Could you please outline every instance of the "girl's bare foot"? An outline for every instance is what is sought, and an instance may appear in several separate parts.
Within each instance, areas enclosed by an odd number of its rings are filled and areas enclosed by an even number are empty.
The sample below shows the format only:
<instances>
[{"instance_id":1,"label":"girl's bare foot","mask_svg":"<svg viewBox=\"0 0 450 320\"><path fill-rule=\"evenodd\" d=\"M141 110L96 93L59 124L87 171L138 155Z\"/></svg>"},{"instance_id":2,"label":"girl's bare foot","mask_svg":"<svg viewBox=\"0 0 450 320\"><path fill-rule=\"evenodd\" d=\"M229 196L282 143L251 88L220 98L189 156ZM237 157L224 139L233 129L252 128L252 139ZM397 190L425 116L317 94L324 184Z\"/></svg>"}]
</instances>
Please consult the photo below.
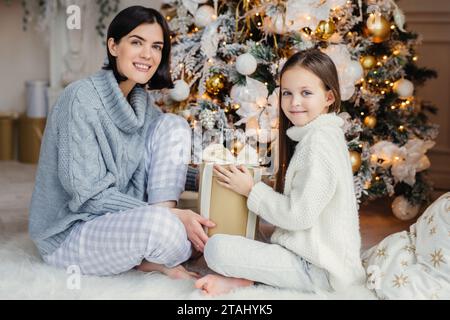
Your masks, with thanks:
<instances>
[{"instance_id":1,"label":"girl's bare foot","mask_svg":"<svg viewBox=\"0 0 450 320\"><path fill-rule=\"evenodd\" d=\"M172 279L197 279L201 276L194 272L190 272L180 265L172 268L168 268L163 265L150 262L145 260L139 265L135 268L140 271L147 272L157 271L162 273L168 276Z\"/></svg>"},{"instance_id":2,"label":"girl's bare foot","mask_svg":"<svg viewBox=\"0 0 450 320\"><path fill-rule=\"evenodd\" d=\"M227 293L234 289L241 287L245 287L253 285L254 283L253 281L244 279L228 277L217 275L209 274L196 281L195 286L196 288L201 289L203 293L209 295L213 296Z\"/></svg>"}]
</instances>

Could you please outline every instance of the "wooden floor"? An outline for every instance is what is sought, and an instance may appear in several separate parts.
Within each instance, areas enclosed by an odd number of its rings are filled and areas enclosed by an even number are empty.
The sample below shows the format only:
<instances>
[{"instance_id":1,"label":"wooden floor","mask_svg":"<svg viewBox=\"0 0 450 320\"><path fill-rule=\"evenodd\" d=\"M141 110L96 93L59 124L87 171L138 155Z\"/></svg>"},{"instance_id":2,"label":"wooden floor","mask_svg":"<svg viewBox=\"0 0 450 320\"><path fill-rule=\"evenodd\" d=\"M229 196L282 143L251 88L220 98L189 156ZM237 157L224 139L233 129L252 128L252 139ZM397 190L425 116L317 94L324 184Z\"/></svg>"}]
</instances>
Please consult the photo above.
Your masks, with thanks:
<instances>
[{"instance_id":1,"label":"wooden floor","mask_svg":"<svg viewBox=\"0 0 450 320\"><path fill-rule=\"evenodd\" d=\"M362 240L362 249L365 250L376 244L387 236L394 233L405 230L409 230L409 227L416 221L418 217L408 221L402 221L395 217L392 212L391 205L393 199L387 198L380 198L364 205L360 206L360 228Z\"/></svg>"}]
</instances>

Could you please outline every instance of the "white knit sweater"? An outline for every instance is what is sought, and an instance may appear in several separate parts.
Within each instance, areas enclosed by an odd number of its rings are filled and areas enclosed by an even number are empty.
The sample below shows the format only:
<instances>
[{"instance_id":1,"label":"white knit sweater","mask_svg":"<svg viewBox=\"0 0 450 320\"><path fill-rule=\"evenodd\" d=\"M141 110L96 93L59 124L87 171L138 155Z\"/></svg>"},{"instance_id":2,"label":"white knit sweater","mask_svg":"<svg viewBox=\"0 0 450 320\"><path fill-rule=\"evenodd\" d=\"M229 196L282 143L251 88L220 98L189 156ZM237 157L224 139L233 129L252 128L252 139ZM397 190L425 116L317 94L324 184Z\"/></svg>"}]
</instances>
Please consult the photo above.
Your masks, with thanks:
<instances>
[{"instance_id":1,"label":"white knit sweater","mask_svg":"<svg viewBox=\"0 0 450 320\"><path fill-rule=\"evenodd\" d=\"M252 189L247 202L249 209L277 227L270 242L281 245L302 257L311 263L328 271L331 284L335 290L351 285L362 285L365 280L365 274L360 257L361 240L359 230L359 222L350 159L342 128L343 120L333 113L321 115L303 127L293 127L287 130L288 137L298 142L286 173L284 194L278 193L262 182L256 184Z\"/></svg>"}]
</instances>

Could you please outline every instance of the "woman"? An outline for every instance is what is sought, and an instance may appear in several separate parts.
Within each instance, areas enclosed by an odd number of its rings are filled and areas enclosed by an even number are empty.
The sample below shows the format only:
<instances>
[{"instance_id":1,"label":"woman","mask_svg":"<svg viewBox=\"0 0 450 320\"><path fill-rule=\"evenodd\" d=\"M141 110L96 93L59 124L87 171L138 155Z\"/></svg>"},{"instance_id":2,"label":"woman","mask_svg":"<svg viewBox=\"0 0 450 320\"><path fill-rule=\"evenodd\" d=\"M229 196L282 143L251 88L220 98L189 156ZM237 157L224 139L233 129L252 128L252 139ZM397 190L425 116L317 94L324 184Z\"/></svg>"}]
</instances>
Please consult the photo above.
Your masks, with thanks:
<instances>
[{"instance_id":1,"label":"woman","mask_svg":"<svg viewBox=\"0 0 450 320\"><path fill-rule=\"evenodd\" d=\"M162 114L155 106L146 91L172 87L169 69L170 45L169 29L162 15L155 10L135 5L122 11L113 19L108 29L107 40L108 65L94 75L69 85L60 96L49 117L44 136L30 211L30 234L46 263L63 268L76 264L84 275L110 275L122 273L135 267L142 271L159 271L173 278L190 278L195 276L179 265L191 256L193 243L198 251L202 251L207 238L201 225L214 226L211 222L191 211L174 208L184 187L190 148L190 128L184 119L170 114Z\"/></svg>"}]
</instances>

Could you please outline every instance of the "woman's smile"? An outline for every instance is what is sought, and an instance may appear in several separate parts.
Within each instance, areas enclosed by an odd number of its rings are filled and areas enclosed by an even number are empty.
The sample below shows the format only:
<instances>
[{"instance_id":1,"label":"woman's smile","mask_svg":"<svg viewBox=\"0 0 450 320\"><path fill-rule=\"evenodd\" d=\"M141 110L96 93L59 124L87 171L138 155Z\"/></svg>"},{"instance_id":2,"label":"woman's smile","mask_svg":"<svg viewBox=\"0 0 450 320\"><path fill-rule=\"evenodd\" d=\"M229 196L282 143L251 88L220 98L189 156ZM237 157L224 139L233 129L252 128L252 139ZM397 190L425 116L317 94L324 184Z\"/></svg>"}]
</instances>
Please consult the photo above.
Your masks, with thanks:
<instances>
[{"instance_id":1,"label":"woman's smile","mask_svg":"<svg viewBox=\"0 0 450 320\"><path fill-rule=\"evenodd\" d=\"M150 70L152 66L149 64L148 63L144 63L134 62L133 64L136 69L140 72L142 72L146 73Z\"/></svg>"}]
</instances>

